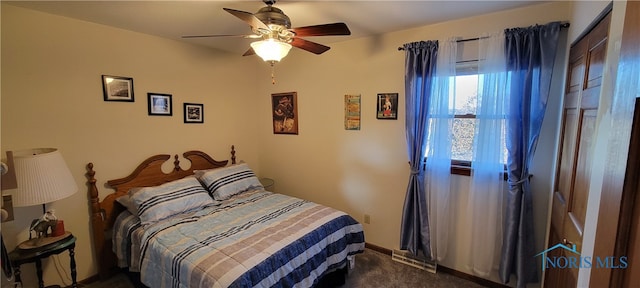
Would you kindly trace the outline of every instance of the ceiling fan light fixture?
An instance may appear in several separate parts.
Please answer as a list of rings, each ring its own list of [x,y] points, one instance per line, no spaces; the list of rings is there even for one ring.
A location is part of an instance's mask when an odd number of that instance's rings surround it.
[[[287,55],[289,51],[293,46],[288,43],[278,41],[274,39],[267,39],[265,40],[257,41],[250,44],[255,53],[259,56],[266,62],[278,62]]]

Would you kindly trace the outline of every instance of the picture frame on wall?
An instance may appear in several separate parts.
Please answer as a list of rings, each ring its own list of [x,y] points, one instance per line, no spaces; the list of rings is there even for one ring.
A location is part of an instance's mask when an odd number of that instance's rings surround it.
[[[151,93],[147,93],[148,97],[148,114],[155,116],[172,116],[172,94]]]
[[[184,103],[184,123],[204,123],[204,115],[203,104],[191,103]]]
[[[398,93],[378,93],[377,96],[377,110],[376,115],[377,119],[382,119],[397,120],[398,95]]]
[[[287,92],[285,93],[280,93],[272,94],[272,112],[273,134],[288,134],[297,135],[299,123],[298,124],[297,101],[297,92]]]
[[[103,95],[105,101],[113,101],[134,102],[133,78],[129,77],[114,76],[106,75],[102,75]]]
[[[345,117],[344,122],[345,130],[360,130],[361,106],[361,95],[345,95]]]

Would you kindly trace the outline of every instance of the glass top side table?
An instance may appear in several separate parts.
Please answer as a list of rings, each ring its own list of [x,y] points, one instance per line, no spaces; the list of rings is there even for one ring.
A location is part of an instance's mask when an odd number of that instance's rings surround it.
[[[75,256],[75,251],[74,253],[76,238],[71,233],[67,232],[68,235],[57,241],[41,247],[30,249],[25,249],[17,248],[9,253],[9,258],[13,266],[15,266],[14,273],[16,282],[22,283],[21,278],[20,265],[28,263],[35,262],[39,286],[41,288],[45,287],[44,286],[42,266],[41,260],[53,255],[59,254],[65,251],[69,250],[72,283],[71,287],[76,288],[77,286],[77,276]]]

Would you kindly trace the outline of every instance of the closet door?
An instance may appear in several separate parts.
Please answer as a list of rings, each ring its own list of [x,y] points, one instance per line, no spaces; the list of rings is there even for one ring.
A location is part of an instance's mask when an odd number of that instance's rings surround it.
[[[582,237],[586,215],[593,151],[594,137],[601,87],[604,63],[606,56],[607,43],[610,18],[610,12],[587,34],[570,48],[570,52],[567,79],[567,84],[562,117],[562,129],[560,137],[558,167],[556,174],[555,191],[553,197],[551,222],[548,245],[552,247],[559,243],[571,248],[575,245],[578,253],[582,249]],[[578,268],[556,269],[545,269],[545,287],[575,287],[577,283]],[[577,256],[570,251],[562,249],[554,249],[548,256]]]

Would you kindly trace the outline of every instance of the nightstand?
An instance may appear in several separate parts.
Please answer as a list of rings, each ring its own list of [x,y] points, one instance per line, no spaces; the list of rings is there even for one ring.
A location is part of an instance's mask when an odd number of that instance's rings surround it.
[[[76,239],[72,234],[67,232],[68,236],[64,237],[62,235],[60,240],[51,243],[44,246],[30,249],[22,249],[18,247],[9,253],[9,258],[15,268],[14,273],[16,283],[19,282],[22,284],[21,278],[20,265],[28,263],[35,262],[39,286],[41,288],[45,287],[44,286],[42,266],[41,260],[50,256],[53,255],[59,254],[67,250],[69,251],[72,283],[71,287],[77,288],[76,274],[77,276],[76,268],[75,255],[74,251]]]

